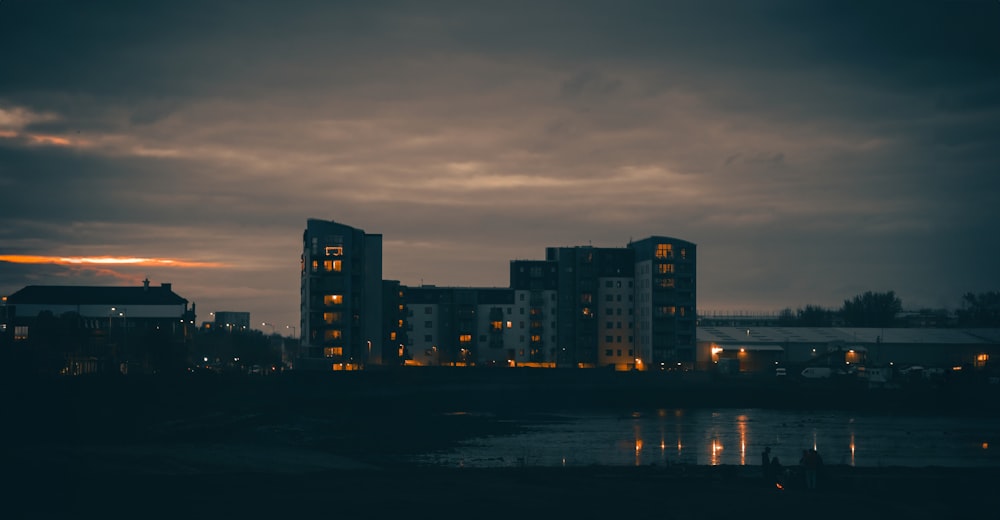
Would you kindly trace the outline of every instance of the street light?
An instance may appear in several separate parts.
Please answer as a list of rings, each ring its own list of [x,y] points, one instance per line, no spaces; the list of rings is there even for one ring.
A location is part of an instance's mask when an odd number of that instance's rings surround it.
[[[262,326],[270,326],[272,331],[271,335],[275,335],[275,326],[272,324],[270,323],[264,322],[263,321]]]
[[[294,340],[297,333],[296,330],[297,330],[295,326],[290,325],[286,325],[286,329],[291,328],[293,333],[292,339],[293,338]]]

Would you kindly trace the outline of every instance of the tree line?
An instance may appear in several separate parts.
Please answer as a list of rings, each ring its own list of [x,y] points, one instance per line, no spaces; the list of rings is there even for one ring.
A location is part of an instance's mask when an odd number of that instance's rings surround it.
[[[854,327],[893,327],[909,325],[907,321],[900,316],[903,308],[902,300],[892,290],[885,292],[867,291],[844,301],[840,309],[828,308],[817,305],[807,305],[794,311],[790,308],[783,309],[778,315],[778,324],[782,326],[825,327],[839,325]],[[978,293],[968,292],[962,296],[961,305],[953,314],[948,309],[923,309],[919,312],[930,319],[939,318],[934,324],[938,326],[973,327],[1000,327],[1000,291],[989,291]]]

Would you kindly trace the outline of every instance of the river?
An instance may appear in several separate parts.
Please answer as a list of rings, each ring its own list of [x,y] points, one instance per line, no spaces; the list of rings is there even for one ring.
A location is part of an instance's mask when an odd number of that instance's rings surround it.
[[[452,451],[418,457],[420,462],[443,466],[488,467],[518,466],[655,465],[678,464],[758,466],[765,446],[787,466],[797,464],[803,449],[815,448],[827,464],[874,467],[887,466],[920,467],[1000,467],[1000,418],[892,415],[835,411],[803,412],[763,409],[661,410],[646,413],[640,412],[624,415],[578,413],[541,416],[526,422],[524,432],[512,435],[477,438],[467,441]]]

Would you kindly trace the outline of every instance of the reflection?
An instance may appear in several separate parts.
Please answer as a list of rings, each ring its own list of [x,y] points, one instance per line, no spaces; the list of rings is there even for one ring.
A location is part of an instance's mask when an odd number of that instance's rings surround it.
[[[850,461],[849,463],[851,467],[855,466],[855,448],[856,450],[855,441],[855,437],[854,432],[850,432]]]
[[[710,465],[716,466],[720,464],[720,459],[723,448],[722,444],[717,439],[713,439],[711,446],[711,454]]]
[[[740,465],[746,465],[746,447],[747,425],[748,420],[746,415],[742,414],[737,417],[737,425],[740,437]]]

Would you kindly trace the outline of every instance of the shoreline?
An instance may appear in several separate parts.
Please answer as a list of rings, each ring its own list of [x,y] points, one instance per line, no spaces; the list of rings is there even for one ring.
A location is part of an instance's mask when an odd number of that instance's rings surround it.
[[[561,374],[553,380],[537,372],[499,375],[471,382],[472,373],[450,372],[444,380],[412,374],[387,374],[286,377],[104,378],[39,379],[18,383],[6,380],[0,399],[11,428],[5,429],[0,458],[15,484],[4,488],[12,508],[34,518],[100,512],[105,516],[216,516],[335,515],[347,518],[398,518],[401,513],[422,518],[599,517],[730,518],[734,515],[827,518],[964,518],[980,512],[993,494],[1000,468],[880,467],[828,466],[828,477],[814,493],[791,485],[781,492],[764,485],[757,467],[683,465],[460,468],[411,463],[407,457],[450,448],[465,439],[519,432],[518,420],[568,410],[631,412],[660,406],[793,405],[803,410],[821,409],[824,404],[875,412],[980,415],[976,407],[941,408],[953,394],[940,394],[928,407],[921,404],[924,391],[905,394],[906,407],[892,407],[892,401],[845,402],[844,396],[868,395],[857,389],[835,390],[817,387],[788,396],[785,402],[767,401],[776,386],[682,378],[626,378],[605,374]],[[993,396],[979,396],[977,402],[990,403]]]

